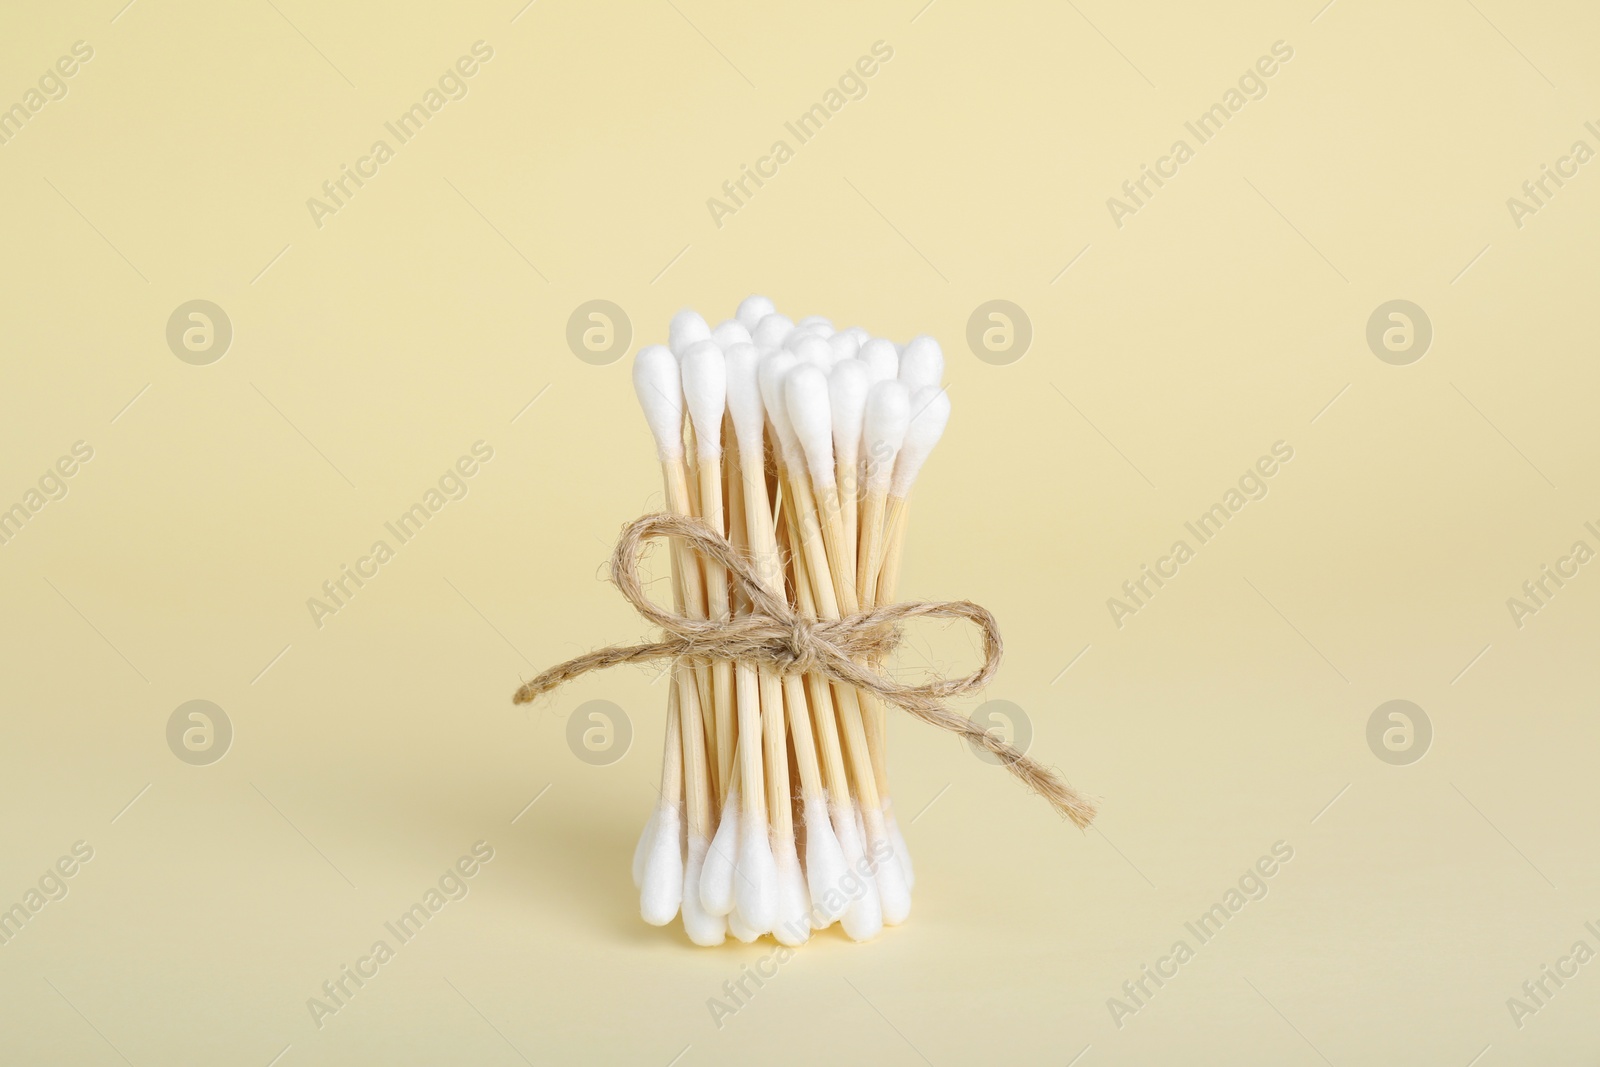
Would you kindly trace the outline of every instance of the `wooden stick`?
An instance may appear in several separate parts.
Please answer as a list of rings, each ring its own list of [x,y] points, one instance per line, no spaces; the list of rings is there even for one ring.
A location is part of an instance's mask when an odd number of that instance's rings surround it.
[[[726,486],[725,496],[727,517],[726,535],[735,548],[748,553],[750,549],[746,516],[742,458],[737,447],[725,451],[724,471]],[[748,604],[740,588],[734,583],[731,588],[733,613],[738,614],[748,609]],[[735,440],[731,417],[726,421],[725,440]]]
[[[792,839],[793,834],[784,692],[778,677],[769,669],[763,668],[757,674],[766,768],[767,805],[771,831],[782,840]],[[758,575],[767,589],[780,597],[784,595],[771,507],[767,497],[764,464],[756,465],[753,453],[739,463],[746,533]],[[802,776],[807,771],[802,763]]]
[[[742,820],[752,820],[764,825],[768,817],[768,805],[764,785],[766,778],[763,767],[763,750],[756,740],[764,737],[764,720],[758,671],[754,665],[741,661],[736,666],[736,694],[739,724],[739,741],[737,745],[738,771],[743,782],[740,794]]]
[[[824,544],[824,536],[818,528],[817,505],[805,472],[791,468],[786,474],[785,497],[794,501],[798,540],[811,578],[811,591],[815,596],[820,620],[833,621],[842,617],[834,579]],[[843,731],[844,746],[857,796],[863,808],[877,809],[881,807],[867,742],[857,689],[845,686],[835,686],[834,691],[839,718]]]
[[[682,734],[680,719],[680,688],[676,686],[669,692],[665,731],[661,777],[660,802],[664,805],[681,809],[684,784]]]
[[[738,448],[725,450],[727,460],[723,466],[727,484],[727,536],[737,551],[749,551],[744,506],[745,497]],[[725,801],[731,783],[730,778],[736,763],[737,710],[730,693],[730,703],[725,706],[716,723],[716,752],[721,790],[721,799]],[[733,614],[742,614],[750,609],[738,589],[734,587],[729,607]],[[730,419],[724,434],[724,440],[734,440]]]
[[[709,619],[704,583],[699,558],[678,542],[673,543],[673,556],[677,573],[682,574],[681,589],[684,599],[680,609],[691,619]],[[666,505],[669,512],[686,517],[695,517],[687,463],[683,455],[662,463]],[[716,713],[709,668],[703,660],[695,660],[692,666],[698,690],[697,706],[704,713],[708,708],[713,721]],[[702,719],[694,724],[705,731],[711,724]],[[708,744],[714,744],[714,734],[708,734]]]
[[[804,676],[802,690],[793,674],[785,676],[785,689],[791,708],[809,706],[813,721],[805,726],[808,732],[814,727],[814,736],[820,757],[821,775],[826,784],[827,796],[841,802],[849,802],[851,792],[840,742],[833,698],[827,680],[813,671]],[[794,570],[795,604],[802,615],[816,619],[817,614],[810,575],[806,568],[803,554],[794,547],[800,543],[800,534],[793,501],[786,499],[782,508],[790,560]],[[806,776],[807,768],[802,764],[802,779]]]
[[[855,574],[855,563],[859,547],[859,528],[858,513],[859,463],[855,460],[846,461],[841,458],[836,463],[836,480],[840,498],[844,537],[844,543],[853,575]]]
[[[763,694],[768,694],[768,685],[774,692],[770,696],[786,705],[786,722],[794,744],[795,766],[799,774],[802,797],[827,803],[811,720],[811,705],[806,696],[805,681],[798,675],[776,675],[764,666],[762,672]],[[786,598],[777,531],[773,529],[773,519],[763,500],[763,509],[750,509],[752,541],[759,541],[763,546],[757,558],[757,570],[767,591]],[[760,489],[765,499],[765,474]],[[754,493],[756,486],[750,486],[750,493]],[[795,820],[790,812],[790,822]]]
[[[715,830],[712,808],[715,791],[712,785],[702,731],[697,686],[693,683],[692,670],[681,661],[673,666],[674,680],[683,721],[681,730],[685,797],[685,818],[691,834],[698,834],[708,841]]]
[[[908,519],[909,497],[889,498],[885,526],[888,531],[882,564],[876,582],[877,604],[891,604],[896,596]]]
[[[718,795],[725,793],[727,777],[731,770],[735,687],[733,664],[726,660],[712,660],[712,744],[721,787]],[[723,531],[725,519],[722,492],[722,451],[701,447],[697,456],[700,515],[714,530]],[[732,616],[727,572],[720,562],[708,559],[703,562],[708,615],[711,619],[725,622]]]
[[[698,834],[707,840],[714,831],[711,803],[714,791],[709,776],[702,717],[698,689],[686,664],[681,659],[672,665],[672,683],[677,699],[677,718],[681,718],[682,773],[684,796],[684,819],[691,835]],[[673,576],[673,595],[675,610],[684,611],[686,574],[675,565]]]
[[[879,596],[879,578],[884,559],[884,544],[886,491],[879,489],[867,489],[862,510],[857,587],[860,592],[863,608],[885,603]]]
[[[862,528],[857,587],[861,594],[861,609],[869,609],[889,602],[880,587],[880,571],[884,561],[886,493],[880,489],[868,489],[862,516]],[[887,797],[889,791],[887,777],[887,715],[880,702],[874,700],[868,716],[869,735],[874,739],[875,768],[881,793]]]

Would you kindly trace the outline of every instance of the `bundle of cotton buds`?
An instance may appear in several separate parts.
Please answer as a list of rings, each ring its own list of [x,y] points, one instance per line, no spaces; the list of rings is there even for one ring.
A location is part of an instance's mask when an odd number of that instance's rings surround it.
[[[667,345],[647,346],[636,357],[633,382],[662,461],[667,511],[701,519],[748,556],[763,586],[808,617],[833,620],[894,601],[911,485],[949,420],[940,345],[926,336],[900,347],[857,326],[837,332],[825,317],[789,320],[766,297],[752,296],[715,329],[691,309],[673,316]],[[884,706],[875,694],[832,683],[820,674],[780,673],[761,663],[678,660],[673,666],[659,800],[639,841],[632,867],[645,921],[664,926],[681,913],[685,932],[698,945],[719,945],[729,931],[745,943],[769,934],[785,945],[797,945],[837,921],[851,939],[866,940],[909,917],[913,869],[889,799]],[[673,556],[674,607],[691,618],[718,620],[749,610],[721,564],[678,547]]]

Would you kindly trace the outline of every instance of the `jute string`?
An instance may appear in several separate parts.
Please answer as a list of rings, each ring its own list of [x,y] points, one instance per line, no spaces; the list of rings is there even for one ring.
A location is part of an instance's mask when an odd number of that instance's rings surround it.
[[[646,515],[625,526],[611,556],[611,580],[640,615],[663,630],[664,640],[647,644],[610,646],[574,658],[545,671],[516,690],[512,702],[524,704],[587,673],[623,664],[682,657],[757,662],[782,673],[818,673],[834,683],[874,693],[925,723],[950,732],[992,753],[1006,769],[1082,829],[1096,816],[1096,804],[1069,786],[1057,773],[945,706],[944,701],[986,687],[999,668],[1004,647],[996,620],[985,608],[970,602],[904,602],[863,611],[832,622],[807,618],[762,586],[751,563],[726,540],[700,521],[666,514]],[[726,620],[695,620],[661,609],[647,596],[638,570],[644,544],[654,537],[677,538],[690,549],[725,566],[753,606],[753,612]],[[919,618],[964,619],[978,628],[984,639],[984,662],[975,673],[954,679],[936,678],[921,685],[902,685],[863,665],[864,661],[890,653],[899,642],[901,624]]]

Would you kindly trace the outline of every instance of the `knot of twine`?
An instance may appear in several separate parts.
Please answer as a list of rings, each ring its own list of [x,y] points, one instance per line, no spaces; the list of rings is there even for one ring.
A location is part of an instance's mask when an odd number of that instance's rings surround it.
[[[1097,812],[1093,802],[1075,790],[1055,772],[944,705],[945,700],[986,687],[1000,667],[1003,645],[997,622],[989,611],[973,602],[905,602],[862,611],[836,621],[807,618],[762,585],[752,564],[724,538],[699,520],[666,514],[643,516],[624,527],[610,560],[611,580],[640,615],[663,630],[665,640],[645,644],[612,646],[581,655],[544,671],[517,689],[512,702],[524,704],[589,672],[624,664],[684,657],[756,662],[780,673],[816,673],[834,683],[874,694],[923,722],[955,734],[994,755],[1007,770],[1081,828],[1087,828]],[[723,620],[692,619],[660,608],[646,594],[638,569],[644,544],[653,537],[670,537],[726,568],[753,605],[753,612]],[[984,662],[974,674],[952,679],[938,677],[919,685],[902,685],[863,665],[892,651],[900,641],[900,624],[918,618],[964,619],[977,627],[983,636]]]

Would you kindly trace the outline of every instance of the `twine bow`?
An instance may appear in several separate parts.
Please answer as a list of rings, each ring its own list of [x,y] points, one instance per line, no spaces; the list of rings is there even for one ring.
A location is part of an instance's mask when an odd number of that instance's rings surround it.
[[[1095,805],[1048,768],[944,705],[944,700],[984,688],[998,670],[1004,646],[996,621],[988,610],[971,602],[906,602],[863,611],[838,620],[820,621],[806,617],[763,586],[749,561],[725,539],[698,520],[657,513],[626,525],[610,559],[611,580],[638,613],[664,631],[665,640],[646,644],[610,646],[558,664],[522,685],[512,697],[515,704],[527,703],[588,672],[624,664],[683,657],[757,662],[781,673],[817,673],[836,684],[875,694],[921,721],[957,735],[995,755],[1004,767],[1078,826],[1086,829],[1096,813]],[[692,550],[723,565],[750,600],[754,611],[725,620],[696,620],[661,609],[646,594],[639,573],[639,556],[649,538],[675,537]],[[918,618],[964,619],[981,630],[985,661],[975,673],[954,679],[938,678],[919,685],[902,685],[863,665],[893,650],[900,638],[900,624]]]

